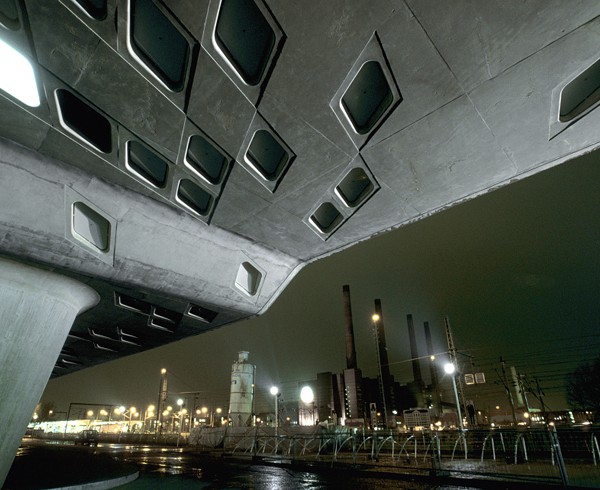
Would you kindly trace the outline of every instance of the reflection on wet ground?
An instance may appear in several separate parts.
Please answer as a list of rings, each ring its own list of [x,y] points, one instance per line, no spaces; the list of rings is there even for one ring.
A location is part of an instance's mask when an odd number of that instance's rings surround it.
[[[452,489],[461,488],[449,486],[443,487],[433,485],[380,477],[374,475],[358,476],[354,473],[342,470],[320,472],[316,473],[284,467],[268,466],[214,459],[208,459],[200,455],[170,448],[113,447],[111,451],[114,457],[131,464],[137,464],[141,475],[139,479],[122,487],[129,490],[153,488],[212,489],[289,489],[310,490],[340,488],[361,490],[374,489],[396,489],[419,490],[443,488]]]

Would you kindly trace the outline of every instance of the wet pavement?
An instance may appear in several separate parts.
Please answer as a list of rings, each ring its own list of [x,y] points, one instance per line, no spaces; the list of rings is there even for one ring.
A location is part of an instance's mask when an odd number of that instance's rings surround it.
[[[209,452],[187,447],[183,448],[133,444],[117,444],[101,443],[94,447],[81,447],[62,441],[44,441],[25,439],[3,489],[81,488],[98,490],[122,485],[126,489],[178,488],[183,489],[293,489],[306,490],[344,488],[361,490],[397,488],[411,490],[479,488],[557,488],[557,485],[546,486],[539,481],[520,482],[483,479],[472,473],[460,479],[447,474],[433,479],[423,467],[417,472],[404,467],[369,467],[361,465],[303,462],[265,457],[260,460],[232,456],[221,452]]]
[[[136,478],[139,474],[137,466],[117,461],[108,454],[100,452],[96,447],[79,446],[51,443],[40,443],[33,441],[24,441],[17,454],[2,490],[18,490],[61,488],[87,485],[91,489],[91,483],[98,490],[124,484]]]

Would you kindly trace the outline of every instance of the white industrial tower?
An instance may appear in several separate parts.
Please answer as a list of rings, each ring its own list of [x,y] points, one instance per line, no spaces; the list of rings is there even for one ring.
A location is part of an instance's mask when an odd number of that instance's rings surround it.
[[[232,364],[229,417],[231,421],[231,426],[250,426],[252,422],[254,394],[254,383],[256,366],[248,362],[249,351],[240,351],[238,360]]]

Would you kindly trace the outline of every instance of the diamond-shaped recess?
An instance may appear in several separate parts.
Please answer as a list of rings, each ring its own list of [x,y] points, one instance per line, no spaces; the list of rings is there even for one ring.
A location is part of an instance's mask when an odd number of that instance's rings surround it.
[[[207,15],[207,21],[201,44],[215,61],[253,104],[257,105],[269,73],[282,46],[284,38],[284,33],[263,0],[211,0]]]
[[[194,134],[190,136],[184,158],[185,165],[197,175],[213,185],[218,185],[222,183],[227,173],[231,159],[213,142],[209,138],[202,134]]]
[[[356,147],[360,150],[383,122],[400,102],[402,98],[381,46],[378,36],[375,32],[355,62],[338,90],[330,102],[330,106]]]
[[[201,216],[206,217],[210,214],[214,203],[214,198],[209,192],[189,179],[181,179],[177,185],[176,198],[178,202],[191,211]]]
[[[74,3],[82,9],[87,15],[95,20],[104,20],[107,15],[107,0],[74,0]]]
[[[380,189],[379,185],[359,153],[343,171],[335,182],[312,208],[303,220],[321,239],[326,240],[344,224],[348,219]]]
[[[550,140],[574,123],[584,117],[600,105],[600,60],[597,60],[592,63],[578,72],[553,90],[552,96],[550,122],[549,135]]]
[[[275,191],[296,155],[268,123],[256,112],[237,157],[238,162],[253,175],[255,179],[271,192]]]
[[[129,6],[130,10],[129,24],[130,32],[128,40],[130,51],[146,69],[171,91],[180,92],[184,88],[186,74],[189,63],[190,48],[187,40],[178,28],[174,20],[169,17],[161,8],[151,0],[130,0]]]

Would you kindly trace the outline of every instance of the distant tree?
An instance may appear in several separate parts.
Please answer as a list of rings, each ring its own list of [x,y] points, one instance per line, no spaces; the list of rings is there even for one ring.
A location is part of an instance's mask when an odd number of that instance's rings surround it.
[[[567,401],[573,409],[593,412],[596,418],[600,413],[600,357],[593,361],[580,364],[576,369],[567,376],[566,389]]]

